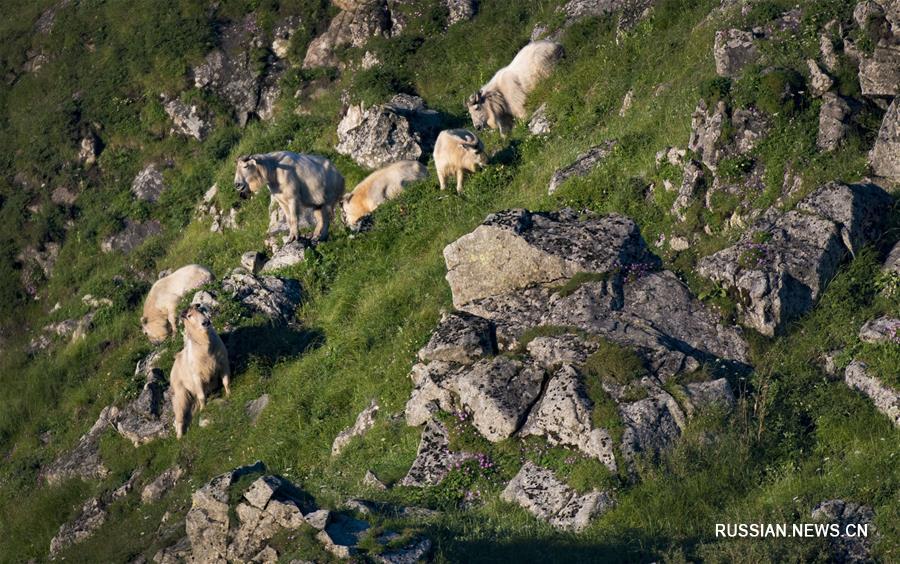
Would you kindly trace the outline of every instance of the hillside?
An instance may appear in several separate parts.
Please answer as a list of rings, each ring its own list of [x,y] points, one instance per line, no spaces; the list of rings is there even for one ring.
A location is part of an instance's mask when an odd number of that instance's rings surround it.
[[[0,105],[0,489],[0,562],[336,561],[345,555],[363,562],[582,561],[677,562],[894,561],[900,558],[900,100],[900,6],[895,0],[262,0],[89,2],[7,0],[0,28]],[[344,175],[348,192],[378,166],[402,159],[419,159],[429,171],[351,231],[337,212],[327,241],[289,243],[265,192],[243,200],[233,185],[238,157],[283,150],[324,155]],[[140,329],[144,298],[160,275],[194,262],[216,275],[200,297],[230,352],[231,396],[214,393],[180,441],[172,433],[169,381],[180,334],[154,347]],[[439,190],[431,150],[440,129],[473,128],[465,102],[530,40],[558,40],[566,55],[527,98],[527,115],[507,134],[479,129],[489,164],[466,178],[462,194]],[[717,538],[716,523],[812,523],[869,524],[868,538]]]

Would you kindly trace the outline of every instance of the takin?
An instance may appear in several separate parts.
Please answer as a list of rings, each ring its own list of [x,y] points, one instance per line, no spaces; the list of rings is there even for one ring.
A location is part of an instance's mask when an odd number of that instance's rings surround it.
[[[345,189],[344,178],[328,159],[314,155],[304,155],[286,151],[243,156],[237,159],[234,185],[242,199],[257,193],[267,184],[273,200],[280,207],[288,221],[289,233],[286,242],[296,241],[299,236],[300,211],[304,208],[312,208],[315,218],[316,226],[313,236],[314,241],[326,240],[335,205],[341,200]],[[270,200],[270,212],[273,205]]]
[[[342,202],[342,214],[344,222],[349,228],[354,229],[361,218],[371,213],[384,202],[400,195],[408,184],[423,179],[427,176],[427,167],[420,162],[411,160],[399,161],[375,171],[358,184],[351,193],[345,195]]]
[[[186,431],[193,414],[205,408],[207,395],[224,386],[225,396],[230,396],[230,367],[227,351],[221,339],[216,332],[208,316],[198,306],[191,306],[181,316],[184,328],[184,348],[176,354],[171,373],[172,401],[176,436],[180,439]]]
[[[177,311],[179,302],[187,293],[214,280],[214,275],[206,268],[196,264],[189,264],[156,281],[151,288],[145,300],[141,322],[143,332],[155,346],[160,343],[177,330]]]
[[[441,191],[446,189],[446,177],[455,174],[457,182],[457,192],[462,194],[462,185],[465,172],[474,172],[486,166],[487,158],[481,141],[473,132],[463,129],[443,130],[437,138],[433,155]]]
[[[475,128],[479,130],[484,128],[499,129],[501,134],[505,136],[513,127],[515,119],[523,119],[525,115],[525,103],[527,95],[534,89],[541,80],[549,76],[556,64],[564,55],[563,47],[559,44],[551,41],[537,41],[528,44],[520,50],[509,65],[499,70],[482,88],[467,99],[467,107]]]

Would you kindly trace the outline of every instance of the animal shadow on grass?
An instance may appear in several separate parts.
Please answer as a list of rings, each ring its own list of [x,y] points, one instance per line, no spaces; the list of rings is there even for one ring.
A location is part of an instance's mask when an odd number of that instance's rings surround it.
[[[519,148],[521,141],[517,139],[512,139],[503,149],[499,150],[489,157],[489,164],[492,165],[500,164],[510,166],[514,165],[520,161],[521,155]]]
[[[240,327],[223,337],[229,352],[229,359],[233,373],[239,374],[246,370],[251,362],[261,368],[266,375],[277,362],[298,356],[318,348],[325,343],[324,333],[317,329],[303,328],[278,324],[258,325]]]

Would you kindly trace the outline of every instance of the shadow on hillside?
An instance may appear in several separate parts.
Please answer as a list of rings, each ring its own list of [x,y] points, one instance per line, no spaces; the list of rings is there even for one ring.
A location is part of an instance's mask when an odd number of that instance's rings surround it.
[[[241,326],[224,337],[233,373],[242,373],[251,362],[257,365],[266,372],[278,362],[299,356],[322,346],[325,341],[324,333],[317,329],[299,328],[282,325]]]
[[[500,164],[510,166],[515,164],[520,160],[521,156],[519,148],[521,141],[517,139],[513,139],[502,149],[490,156],[489,160],[489,164],[493,165]]]

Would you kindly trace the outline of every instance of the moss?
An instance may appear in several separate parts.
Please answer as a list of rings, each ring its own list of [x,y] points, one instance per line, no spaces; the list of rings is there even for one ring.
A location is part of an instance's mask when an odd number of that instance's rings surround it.
[[[595,282],[604,282],[610,280],[617,272],[604,272],[600,273],[590,272],[578,272],[562,285],[554,288],[551,290],[561,298],[567,297],[573,294],[584,284]]]
[[[586,374],[604,381],[610,381],[622,385],[627,384],[647,374],[647,370],[642,359],[637,353],[630,349],[606,339],[600,339],[598,349],[586,361],[583,369]]]

